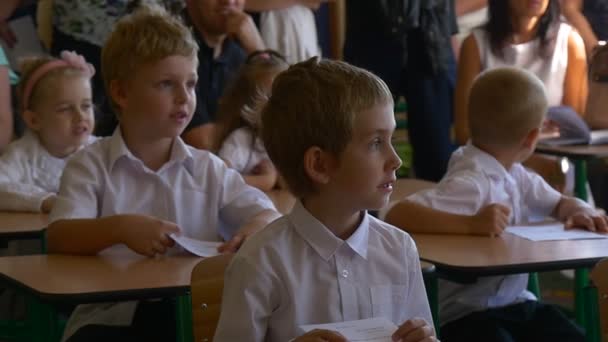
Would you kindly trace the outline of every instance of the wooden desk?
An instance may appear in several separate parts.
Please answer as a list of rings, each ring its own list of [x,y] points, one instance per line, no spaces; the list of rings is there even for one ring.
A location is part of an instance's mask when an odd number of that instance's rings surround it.
[[[460,282],[473,282],[477,277],[485,276],[540,272],[544,271],[568,269],[574,268],[578,270],[590,268],[601,259],[608,256],[608,239],[547,241],[535,242],[512,235],[504,232],[500,237],[490,237],[455,235],[444,235],[416,234],[412,235],[416,243],[421,259],[428,261],[435,264],[437,276]],[[588,331],[592,330],[598,322],[595,318],[585,316],[588,298],[584,293],[584,286],[581,282],[579,275],[575,281],[575,310],[577,321]]]
[[[90,257],[59,255],[41,255],[6,257],[0,258],[0,280],[6,284],[21,291],[27,296],[33,310],[29,311],[29,306],[26,326],[31,327],[27,341],[45,341],[58,340],[62,333],[56,324],[56,314],[53,305],[60,304],[78,304],[134,300],[165,297],[176,297],[177,341],[192,341],[192,324],[190,294],[190,279],[192,270],[202,258],[187,255],[156,258],[148,258],[132,254],[117,253]]]
[[[587,189],[587,161],[596,158],[601,158],[608,157],[608,145],[584,145],[562,146],[548,146],[540,144],[536,148],[536,152],[554,155],[567,157],[571,159],[575,166],[575,183],[574,190],[575,196],[587,202],[589,196]],[[575,309],[577,321],[583,325],[585,324],[585,313],[586,309],[583,305],[583,301],[577,298],[584,296],[584,288],[589,285],[589,274],[587,269],[576,269],[575,276]]]
[[[608,256],[608,239],[547,241],[535,242],[504,232],[500,237],[486,237],[480,236],[416,234],[412,235],[416,243],[421,258],[434,264],[439,275],[448,275],[471,280],[481,276],[501,275],[567,269],[591,267],[601,259]]]
[[[6,212],[0,212],[0,239],[6,240],[17,239],[21,239],[40,238],[42,235],[48,224],[48,215],[39,213]]]
[[[596,158],[601,158],[608,157],[608,145],[584,145],[562,146],[548,146],[540,144],[536,148],[536,152],[541,153],[570,158],[573,162],[575,166],[575,189],[574,189],[576,197],[586,201],[588,197],[586,185],[587,183],[587,161]]]

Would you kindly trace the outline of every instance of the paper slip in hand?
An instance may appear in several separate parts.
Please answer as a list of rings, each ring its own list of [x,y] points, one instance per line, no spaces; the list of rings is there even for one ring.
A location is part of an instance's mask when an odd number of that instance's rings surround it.
[[[568,240],[585,239],[599,239],[608,238],[608,234],[601,234],[579,229],[572,229],[564,230],[564,224],[560,223],[553,223],[537,226],[517,226],[507,227],[504,231],[529,240],[536,241]]]
[[[343,335],[349,342],[392,342],[391,336],[398,328],[394,323],[383,317],[377,317],[368,319],[326,324],[303,325],[299,327],[303,334],[316,329],[320,329],[336,331]]]
[[[214,242],[198,240],[175,234],[171,234],[170,236],[175,242],[186,250],[198,256],[205,257],[209,257],[219,255],[217,248],[223,243],[219,242]]]

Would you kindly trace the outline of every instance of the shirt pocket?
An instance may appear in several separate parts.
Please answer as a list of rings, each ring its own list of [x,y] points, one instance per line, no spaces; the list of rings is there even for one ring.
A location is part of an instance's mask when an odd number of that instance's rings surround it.
[[[384,317],[399,325],[405,321],[406,313],[406,307],[407,287],[402,285],[378,285],[370,287],[371,300],[372,306],[372,317]]]

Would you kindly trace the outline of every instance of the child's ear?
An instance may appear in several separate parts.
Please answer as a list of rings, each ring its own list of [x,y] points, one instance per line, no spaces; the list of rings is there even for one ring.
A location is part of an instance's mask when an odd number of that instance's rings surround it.
[[[535,146],[539,138],[540,134],[540,128],[535,128],[528,133],[524,139],[523,143],[523,147],[531,149],[535,148]]]
[[[118,80],[112,80],[109,85],[110,95],[112,99],[120,108],[124,108],[125,107],[127,98],[126,93],[126,89],[124,85],[124,82],[122,82]]]
[[[28,128],[34,131],[38,131],[40,128],[40,120],[37,113],[33,111],[28,109],[29,110],[24,110],[22,113],[22,117],[24,121]]]
[[[308,149],[304,154],[304,168],[306,173],[311,180],[316,183],[323,184],[327,184],[330,178],[330,164],[329,155],[319,147],[313,146]]]

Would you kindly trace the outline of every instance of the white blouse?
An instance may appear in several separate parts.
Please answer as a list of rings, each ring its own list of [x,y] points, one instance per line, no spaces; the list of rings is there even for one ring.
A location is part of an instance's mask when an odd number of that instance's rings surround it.
[[[482,70],[487,70],[505,66],[509,66],[520,67],[533,73],[542,81],[545,86],[550,106],[554,106],[561,105],[562,101],[565,76],[568,64],[568,40],[573,27],[565,23],[561,23],[558,27],[556,36],[555,45],[552,51],[545,58],[539,55],[540,40],[536,39],[525,43],[507,45],[503,50],[503,57],[496,56],[491,50],[488,33],[481,28],[473,30],[473,34],[477,44],[480,55]]]
[[[60,178],[67,161],[71,156],[63,159],[52,156],[41,144],[36,134],[27,130],[23,137],[10,144],[5,153],[0,156],[0,211],[22,211],[39,212],[43,201],[49,196],[58,193]],[[94,142],[95,138],[91,136],[88,143]]]

